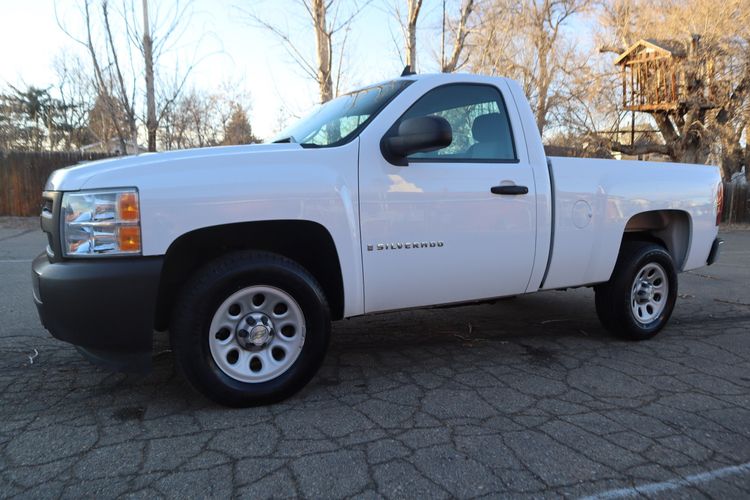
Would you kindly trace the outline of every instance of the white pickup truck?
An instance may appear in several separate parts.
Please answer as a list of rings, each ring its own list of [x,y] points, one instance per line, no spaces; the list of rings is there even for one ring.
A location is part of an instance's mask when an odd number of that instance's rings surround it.
[[[171,152],[100,161],[58,170],[50,176],[43,195],[42,228],[48,234],[49,248],[33,262],[33,294],[43,324],[55,337],[77,345],[86,356],[117,369],[144,368],[150,363],[153,331],[169,331],[176,362],[191,384],[208,397],[225,405],[244,406],[279,401],[303,387],[320,368],[329,342],[330,321],[384,311],[469,302],[568,287],[595,286],[598,317],[607,329],[632,340],[652,337],[667,324],[677,296],[677,273],[713,263],[722,242],[717,238],[722,192],[719,170],[710,166],[546,157],[530,107],[518,84],[506,79],[459,74],[405,76],[349,93],[325,104],[281,134],[275,143]]]

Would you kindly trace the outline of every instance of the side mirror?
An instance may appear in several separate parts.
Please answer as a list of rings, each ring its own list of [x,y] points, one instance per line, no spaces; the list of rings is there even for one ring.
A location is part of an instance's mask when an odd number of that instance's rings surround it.
[[[399,124],[397,134],[384,136],[380,143],[381,151],[386,160],[395,165],[402,166],[408,165],[406,157],[412,153],[433,151],[449,146],[452,142],[452,130],[448,121],[441,117],[435,116],[408,118]]]

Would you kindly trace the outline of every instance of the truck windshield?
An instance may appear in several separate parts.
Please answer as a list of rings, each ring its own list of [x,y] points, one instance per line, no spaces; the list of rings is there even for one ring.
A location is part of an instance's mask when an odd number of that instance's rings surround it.
[[[386,104],[412,82],[408,80],[393,80],[346,94],[317,107],[311,113],[280,133],[272,142],[293,142],[310,147],[328,147],[342,144],[355,137]]]

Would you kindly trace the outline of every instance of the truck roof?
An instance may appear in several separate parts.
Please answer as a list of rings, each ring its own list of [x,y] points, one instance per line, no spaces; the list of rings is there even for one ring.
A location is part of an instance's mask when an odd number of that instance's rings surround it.
[[[444,83],[474,82],[479,83],[487,83],[493,80],[504,80],[507,78],[496,76],[480,75],[468,73],[426,73],[422,74],[413,74],[394,78],[377,82],[354,89],[350,92],[355,92],[386,83],[400,80],[411,81],[433,81],[437,84]]]

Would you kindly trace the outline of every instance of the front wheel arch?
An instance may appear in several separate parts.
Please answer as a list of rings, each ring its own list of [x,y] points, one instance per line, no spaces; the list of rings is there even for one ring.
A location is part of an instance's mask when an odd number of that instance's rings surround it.
[[[184,234],[171,243],[165,255],[160,281],[155,318],[155,329],[161,331],[168,330],[176,297],[190,276],[203,266],[227,253],[252,250],[275,253],[298,263],[314,276],[325,292],[334,321],[344,317],[344,287],[340,259],[330,232],[319,223],[305,220],[269,220],[225,224],[197,229]],[[258,234],[263,234],[263,238],[253,237]]]

